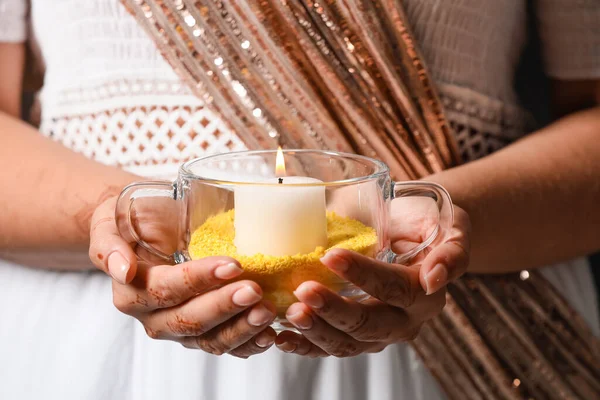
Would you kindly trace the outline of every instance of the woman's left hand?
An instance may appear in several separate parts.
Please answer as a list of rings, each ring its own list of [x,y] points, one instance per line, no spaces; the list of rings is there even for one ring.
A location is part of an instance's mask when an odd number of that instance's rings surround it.
[[[276,341],[278,348],[286,352],[312,357],[332,356],[341,357],[350,357],[365,353],[379,352],[390,344],[412,340],[417,336],[422,324],[440,313],[445,304],[445,285],[464,273],[468,267],[470,220],[465,211],[455,206],[453,228],[444,235],[444,241],[416,260],[417,264],[412,266],[381,262],[346,250],[338,249],[329,251],[322,260],[323,264],[344,279],[353,283],[372,296],[362,303],[338,295],[319,283],[307,282],[300,285],[294,293],[301,302],[290,305],[285,317],[300,331],[301,335],[288,331],[280,333]],[[431,228],[435,218],[430,218],[436,210],[432,211],[427,204],[414,204],[410,207],[400,207],[395,200],[392,204],[392,223],[391,227],[392,249],[400,254],[423,240]]]

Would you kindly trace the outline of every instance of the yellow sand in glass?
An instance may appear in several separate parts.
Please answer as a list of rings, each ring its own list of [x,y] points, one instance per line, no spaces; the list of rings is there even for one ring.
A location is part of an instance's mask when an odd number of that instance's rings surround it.
[[[248,279],[256,281],[263,289],[265,299],[272,301],[280,313],[285,312],[286,308],[297,300],[292,292],[303,282],[311,280],[320,282],[335,291],[339,290],[343,287],[344,283],[339,277],[330,271],[320,262],[320,258],[331,248],[345,248],[372,257],[378,241],[374,228],[367,226],[356,220],[338,215],[332,212],[327,212],[327,248],[319,247],[309,254],[300,254],[289,256],[269,256],[261,254],[250,256],[238,255],[234,243],[234,211],[230,210],[210,218],[193,233],[190,241],[189,254],[193,260],[211,256],[228,256],[234,258],[240,262],[245,272],[240,279]]]

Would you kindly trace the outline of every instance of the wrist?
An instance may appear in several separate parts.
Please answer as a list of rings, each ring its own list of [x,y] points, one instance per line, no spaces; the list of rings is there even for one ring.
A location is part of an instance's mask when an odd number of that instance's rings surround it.
[[[90,195],[88,199],[82,201],[80,208],[74,216],[74,219],[79,232],[87,246],[89,242],[89,233],[90,233],[92,217],[97,207],[109,199],[116,197],[120,194],[124,187],[135,181],[139,181],[140,177],[120,171],[121,173],[109,182],[101,186],[95,193]]]

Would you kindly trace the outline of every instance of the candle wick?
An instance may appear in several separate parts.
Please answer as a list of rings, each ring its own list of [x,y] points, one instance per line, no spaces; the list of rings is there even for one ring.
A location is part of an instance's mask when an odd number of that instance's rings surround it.
[[[279,177],[281,178],[278,178],[278,182],[279,184],[283,184],[283,178]]]

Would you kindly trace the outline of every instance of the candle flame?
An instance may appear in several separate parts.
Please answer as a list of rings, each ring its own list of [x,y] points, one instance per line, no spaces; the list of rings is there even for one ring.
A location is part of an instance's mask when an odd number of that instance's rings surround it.
[[[286,170],[284,157],[283,152],[281,147],[279,147],[277,152],[276,159],[276,176],[278,177],[282,177],[286,176]]]

